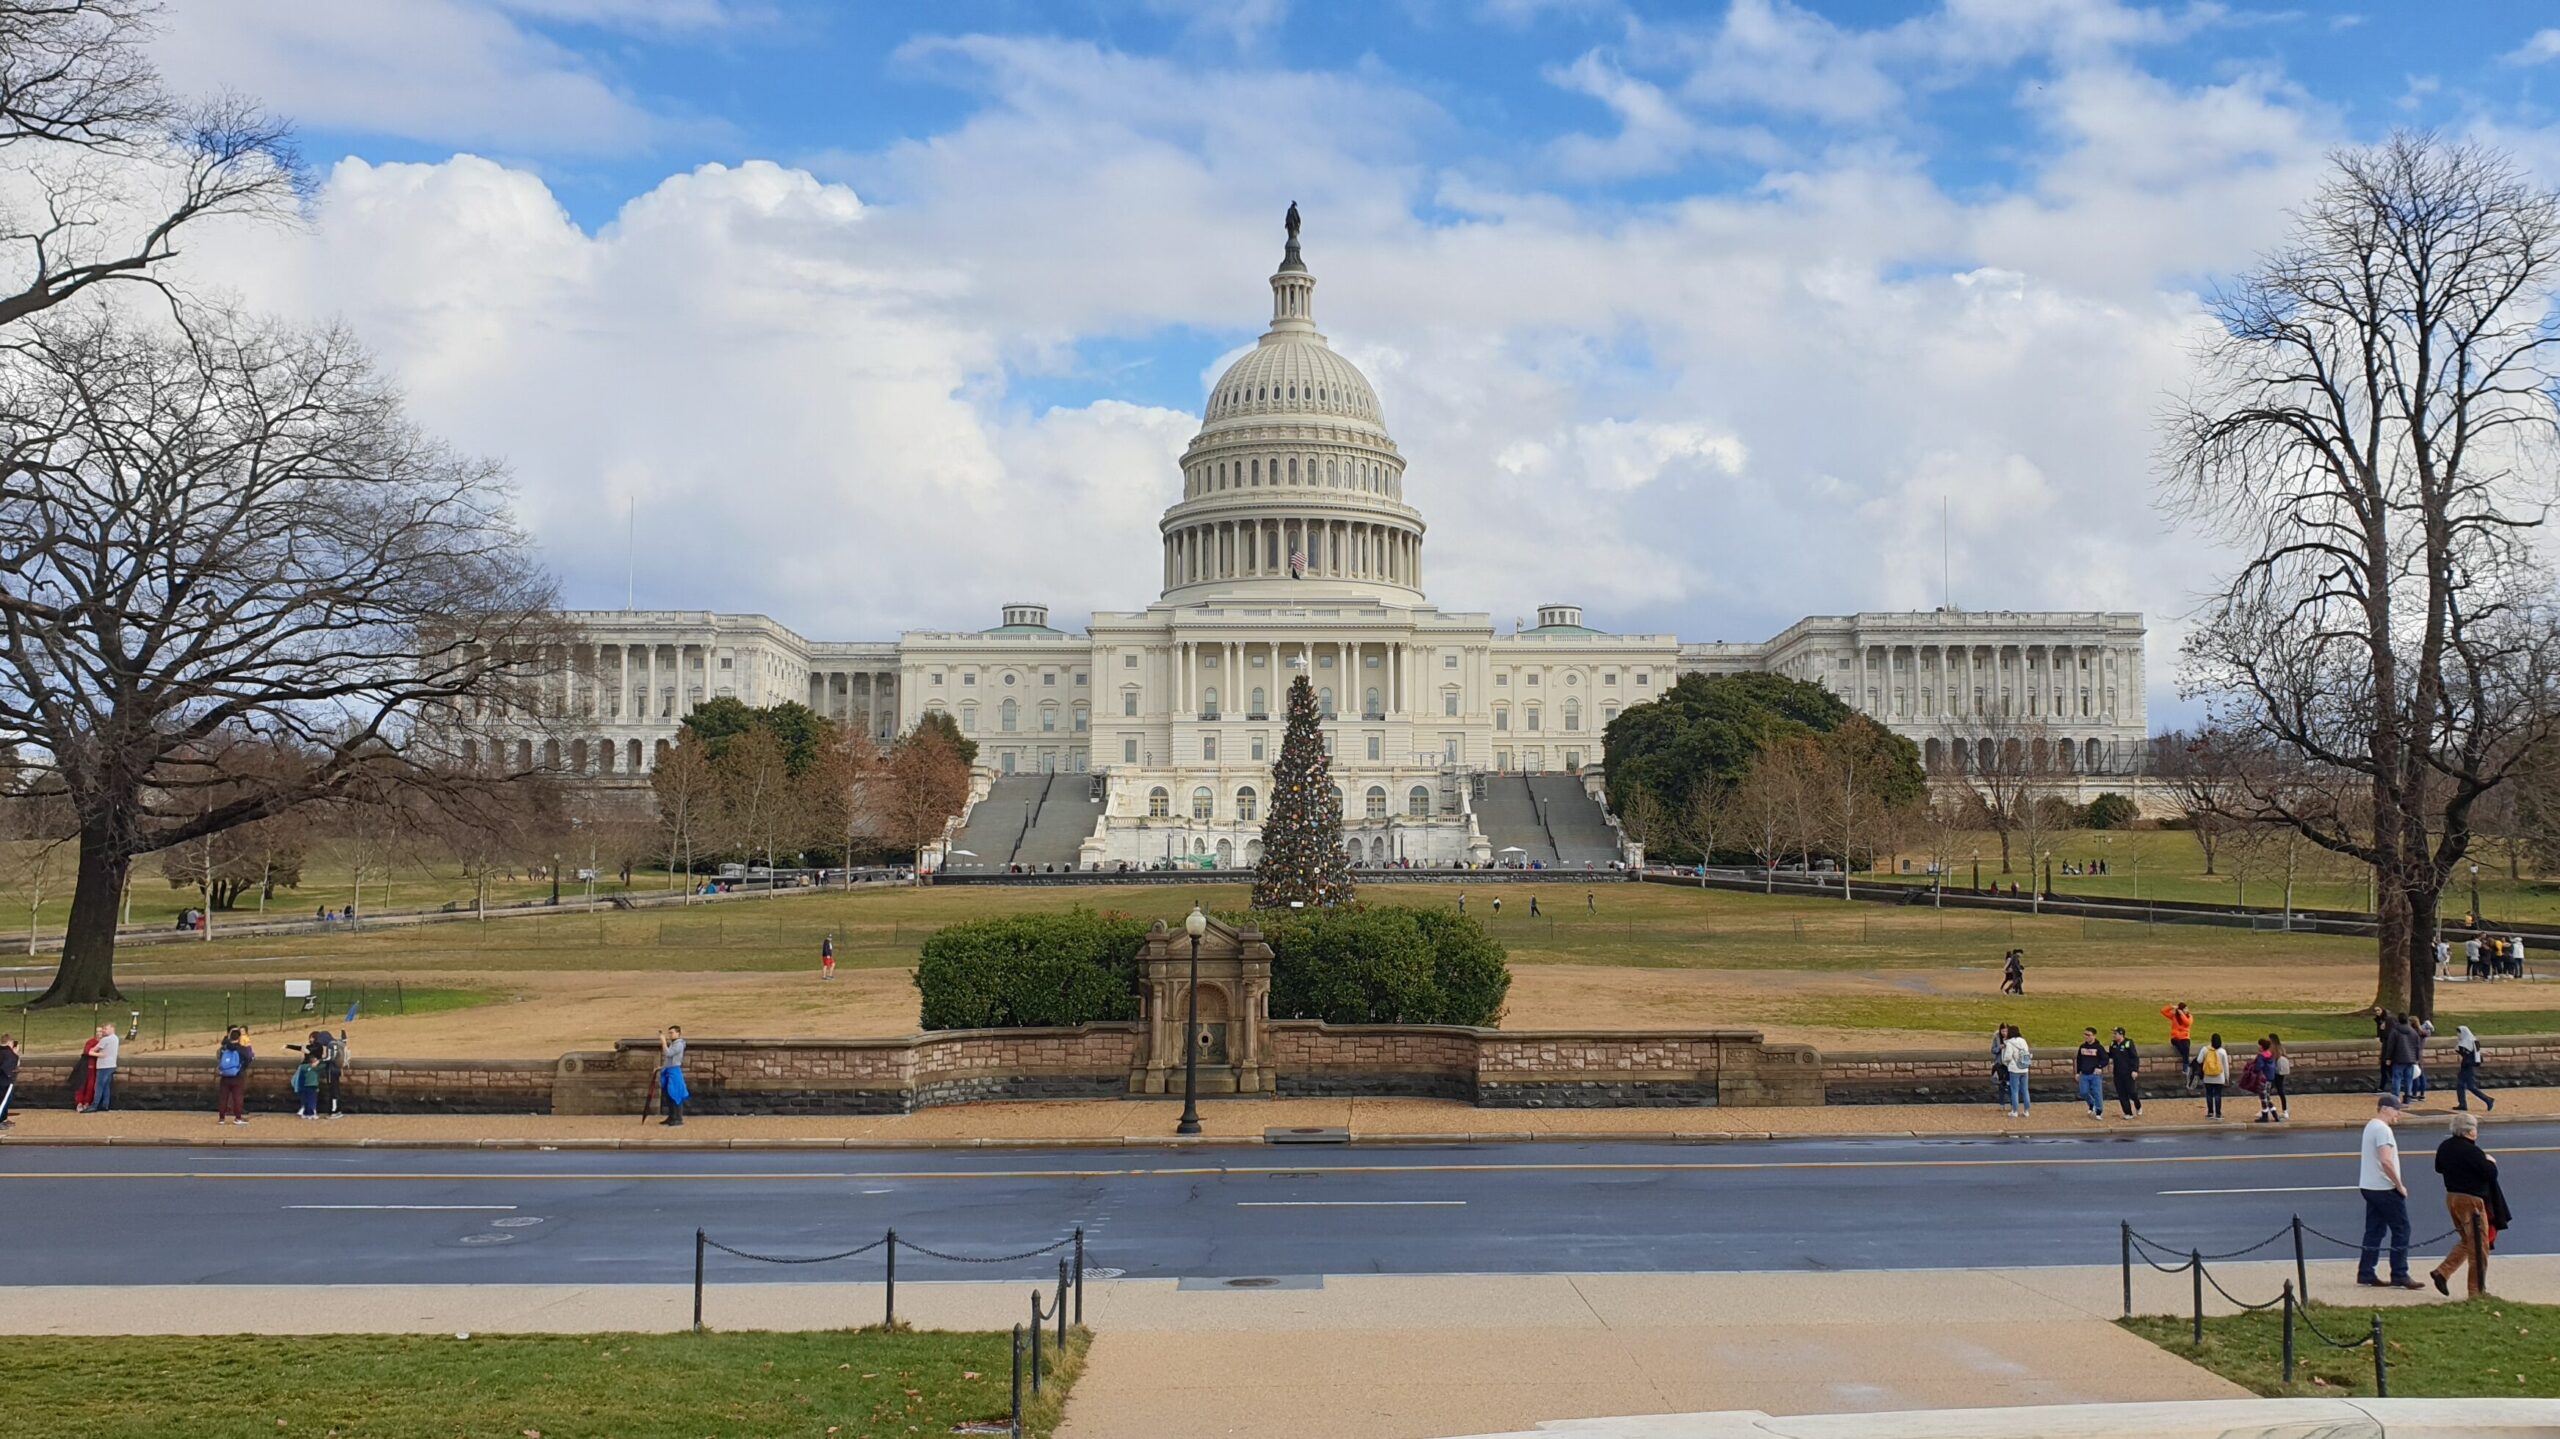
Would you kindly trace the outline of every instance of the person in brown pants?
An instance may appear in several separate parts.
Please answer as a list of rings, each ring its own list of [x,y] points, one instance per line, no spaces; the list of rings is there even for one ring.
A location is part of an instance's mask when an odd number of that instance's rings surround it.
[[[2452,1115],[2449,1134],[2436,1151],[2435,1168],[2445,1186],[2447,1208],[2455,1230],[2456,1244],[2430,1274],[2437,1292],[2450,1295],[2447,1279],[2454,1270],[2468,1265],[2467,1295],[2476,1298],[2484,1292],[2486,1255],[2482,1248],[2487,1232],[2496,1226],[2495,1198],[2498,1194],[2497,1164],[2477,1142],[2478,1119],[2466,1112]]]

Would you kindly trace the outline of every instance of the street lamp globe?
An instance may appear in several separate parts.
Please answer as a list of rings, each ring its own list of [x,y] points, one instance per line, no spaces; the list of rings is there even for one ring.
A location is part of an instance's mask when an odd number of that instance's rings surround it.
[[[1208,926],[1208,920],[1201,906],[1195,903],[1194,907],[1182,923],[1186,934],[1195,940],[1204,936]]]

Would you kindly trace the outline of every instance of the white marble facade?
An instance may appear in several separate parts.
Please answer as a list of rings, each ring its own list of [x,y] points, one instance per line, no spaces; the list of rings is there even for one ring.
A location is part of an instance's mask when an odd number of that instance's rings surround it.
[[[1539,605],[1537,623],[1500,630],[1489,613],[1438,610],[1423,593],[1425,520],[1404,498],[1404,466],[1369,383],[1313,326],[1312,277],[1293,236],[1274,276],[1272,327],[1213,387],[1200,430],[1181,459],[1181,495],[1161,520],[1162,593],[1142,610],[1096,612],[1082,635],[1051,628],[1044,605],[1012,603],[989,630],[907,632],[893,642],[811,642],[762,615],[587,610],[564,617],[583,635],[561,682],[562,713],[593,724],[547,761],[582,774],[639,777],[693,704],[726,694],[756,705],[795,699],[885,741],[932,710],[954,715],[992,774],[1106,772],[1108,822],[1085,851],[1088,861],[1140,861],[1225,847],[1238,863],[1253,849],[1291,678],[1304,671],[1319,689],[1352,834],[1419,862],[1469,858],[1460,794],[1470,771],[1574,771],[1599,764],[1602,730],[1624,708],[1651,700],[1681,674],[1767,670],[1822,684],[1952,766],[2008,743],[2044,747],[2056,769],[2122,775],[2140,765],[2146,734],[2143,616],[2126,612],[1877,612],[1805,618],[1764,643],[1684,643],[1672,635],[1603,633],[1570,604]]]

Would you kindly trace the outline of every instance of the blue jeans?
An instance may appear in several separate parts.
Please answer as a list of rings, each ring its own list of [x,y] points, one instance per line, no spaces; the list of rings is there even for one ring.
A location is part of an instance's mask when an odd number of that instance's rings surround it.
[[[2008,1091],[2006,1103],[2012,1108],[2022,1113],[2031,1109],[2029,1090],[2029,1073],[2012,1071],[2008,1076]]]
[[[103,1112],[109,1109],[113,1082],[116,1072],[113,1067],[96,1069],[92,1106],[93,1112]]]
[[[2104,1107],[2103,1075],[2100,1071],[2077,1075],[2077,1091],[2079,1099],[2088,1106],[2093,1115],[2102,1115]]]
[[[2417,1096],[2417,1065],[2394,1063],[2390,1071],[2390,1088],[2392,1093],[2404,1099],[2413,1098]]]
[[[2361,1281],[2375,1280],[2380,1247],[2387,1230],[2389,1236],[2392,1278],[2394,1283],[2409,1279],[2408,1255],[2411,1227],[2405,1196],[2393,1190],[2368,1190],[2359,1190],[2365,1204],[2365,1219],[2357,1278]]]

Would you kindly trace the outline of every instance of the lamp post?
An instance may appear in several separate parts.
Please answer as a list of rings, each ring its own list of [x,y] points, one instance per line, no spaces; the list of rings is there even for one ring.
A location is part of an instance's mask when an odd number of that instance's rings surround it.
[[[1980,874],[1980,851],[1977,849],[1972,852],[1972,869],[1973,873],[1972,890],[1977,894],[1981,891]]]
[[[1196,904],[1182,924],[1190,945],[1189,982],[1186,995],[1186,1016],[1184,1086],[1184,1110],[1177,1126],[1177,1135],[1195,1135],[1202,1132],[1197,1106],[1197,1065],[1199,1046],[1197,1015],[1198,963],[1201,940],[1209,923],[1200,905]]]
[[[2475,862],[2469,864],[2470,913],[2472,921],[2475,926],[2481,922],[2481,910],[2478,885],[2479,865]]]

